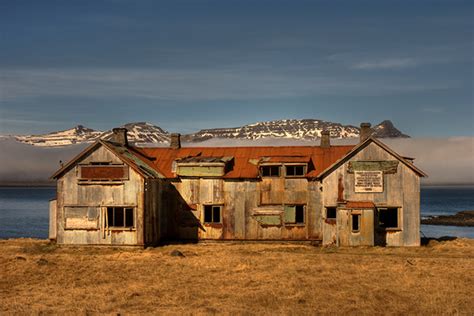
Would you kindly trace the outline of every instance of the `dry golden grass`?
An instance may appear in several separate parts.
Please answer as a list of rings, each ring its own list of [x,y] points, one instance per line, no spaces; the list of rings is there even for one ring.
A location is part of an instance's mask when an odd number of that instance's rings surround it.
[[[174,245],[145,249],[125,249],[101,247],[58,247],[41,240],[19,239],[0,241],[0,314],[184,314],[236,313],[241,314],[422,314],[474,314],[474,240],[460,239],[417,248],[321,248],[300,244],[225,243]],[[179,249],[186,257],[170,256],[171,250]]]

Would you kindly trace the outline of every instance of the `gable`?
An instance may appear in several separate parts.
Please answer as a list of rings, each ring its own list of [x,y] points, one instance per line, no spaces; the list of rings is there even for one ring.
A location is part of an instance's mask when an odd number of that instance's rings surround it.
[[[346,155],[337,161],[322,172],[318,176],[318,178],[323,179],[337,169],[342,165],[360,153],[360,152],[368,150],[372,147],[376,148],[378,152],[373,154],[369,157],[367,157],[363,160],[376,162],[380,161],[380,166],[389,170],[394,167],[388,162],[394,160],[399,162],[407,167],[419,176],[422,177],[427,177],[426,173],[425,173],[414,165],[412,162],[404,158],[387,146],[377,139],[371,137],[362,143],[356,146]],[[355,168],[352,165],[351,168]]]
[[[140,157],[140,155],[135,153],[135,149],[122,146],[118,146],[105,141],[99,140],[80,153],[50,177],[52,179],[57,179],[78,164],[82,163],[87,164],[91,162],[109,164],[117,164],[122,163],[127,165],[133,169],[142,176],[146,178],[158,178],[162,177],[158,171],[154,169],[153,164],[145,157]],[[116,169],[113,173],[117,174]],[[104,172],[104,170],[95,172]]]

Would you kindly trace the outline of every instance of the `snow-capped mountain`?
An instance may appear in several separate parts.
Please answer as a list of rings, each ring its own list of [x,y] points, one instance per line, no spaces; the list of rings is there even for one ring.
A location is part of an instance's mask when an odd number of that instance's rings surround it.
[[[204,129],[199,132],[182,136],[182,142],[199,142],[214,138],[255,140],[265,138],[305,139],[311,140],[320,138],[322,130],[329,130],[332,138],[351,138],[359,136],[359,127],[313,119],[304,119],[300,120],[292,119],[262,122],[231,128],[224,128]],[[98,139],[108,139],[113,134],[111,130],[103,132],[79,125],[71,129],[42,135],[13,136],[17,141],[37,146],[50,147],[64,146],[82,143],[90,143]],[[170,134],[161,128],[152,124],[143,122],[123,124],[128,131],[129,142],[138,145],[168,143]],[[387,120],[373,127],[375,137],[388,138],[409,137],[394,127],[391,121]]]
[[[103,132],[79,125],[71,129],[40,135],[36,135],[14,136],[15,139],[20,142],[37,146],[50,147],[68,146],[69,145],[84,143],[91,143],[100,138],[103,139],[107,139],[112,135],[112,130]],[[120,126],[128,129],[128,137],[130,142],[139,144],[146,143],[164,143],[169,142],[169,133],[157,126],[144,122],[139,122],[135,123],[131,123]]]
[[[76,126],[76,127],[66,130],[40,135],[36,135],[14,136],[15,139],[20,142],[37,146],[51,147],[64,146],[75,144],[92,142],[98,138],[103,132],[95,130],[85,127],[81,125]]]
[[[246,139],[259,139],[268,137],[298,139],[320,139],[322,130],[329,130],[332,138],[347,138],[358,137],[360,132],[359,128],[354,126],[314,119],[305,119],[299,120],[293,119],[291,120],[280,120],[264,122],[260,122],[240,127],[232,128],[203,129],[196,133],[183,136],[183,141],[193,142],[197,142],[213,138]],[[373,128],[375,137],[383,138],[396,137],[408,137],[395,128],[391,121],[387,120],[377,125]]]
[[[145,122],[138,122],[136,123],[130,123],[120,126],[127,129],[128,133],[128,138],[129,142],[137,144],[154,143],[166,143],[170,141],[169,133],[161,128],[152,124]],[[112,130],[103,133],[100,138],[105,139],[110,138],[112,134]]]

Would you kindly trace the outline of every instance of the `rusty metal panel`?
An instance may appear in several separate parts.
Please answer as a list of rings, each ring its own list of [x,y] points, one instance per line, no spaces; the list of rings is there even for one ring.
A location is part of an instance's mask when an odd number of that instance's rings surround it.
[[[265,178],[259,183],[260,199],[260,205],[282,204],[284,203],[285,191],[285,178]]]
[[[128,166],[93,166],[80,165],[80,180],[124,180],[128,179]]]

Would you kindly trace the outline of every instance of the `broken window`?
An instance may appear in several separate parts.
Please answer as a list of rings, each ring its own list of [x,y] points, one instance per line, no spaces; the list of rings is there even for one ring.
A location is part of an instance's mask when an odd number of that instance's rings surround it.
[[[351,216],[352,228],[352,232],[359,232],[360,230],[360,222],[361,214],[352,214]]]
[[[337,209],[336,207],[326,207],[326,219],[336,219]]]
[[[279,177],[280,175],[280,166],[276,165],[277,166],[273,165],[274,166],[261,166],[260,169],[260,173],[262,177]]]
[[[379,226],[385,228],[399,228],[398,217],[398,208],[378,208],[378,214]]]
[[[304,224],[305,222],[305,206],[303,205],[285,205],[284,210],[284,215],[285,223],[288,224]]]
[[[204,223],[221,223],[221,206],[211,205],[205,205],[204,208]]]
[[[134,208],[116,207],[107,207],[107,223],[109,227],[119,227],[130,228],[134,227]]]
[[[306,169],[304,165],[287,165],[285,166],[286,170],[286,176],[304,176],[305,174],[305,169]]]

